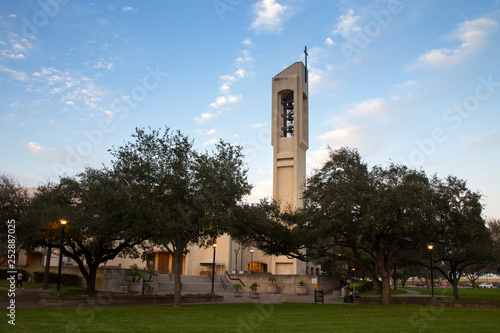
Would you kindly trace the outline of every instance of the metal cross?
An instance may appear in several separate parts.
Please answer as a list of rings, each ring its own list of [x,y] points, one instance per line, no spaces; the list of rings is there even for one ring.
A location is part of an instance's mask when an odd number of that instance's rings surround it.
[[[304,50],[305,58],[305,82],[307,82],[308,71],[307,68],[307,59],[308,55],[307,51],[307,47],[306,45]]]

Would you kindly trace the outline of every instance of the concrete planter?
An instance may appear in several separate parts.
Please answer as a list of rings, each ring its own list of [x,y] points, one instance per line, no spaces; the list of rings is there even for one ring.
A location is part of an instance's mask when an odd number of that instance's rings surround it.
[[[128,289],[129,293],[143,294],[142,293],[142,282],[129,282],[128,285]]]
[[[241,291],[235,291],[233,292],[234,296],[235,297],[242,297],[243,292]]]
[[[278,291],[278,286],[276,285],[268,285],[267,288],[267,293],[272,294],[276,294]]]
[[[295,289],[296,289],[296,293],[299,295],[307,295],[307,286],[296,286]]]
[[[259,299],[260,297],[260,293],[258,292],[250,292],[250,297],[253,299]]]

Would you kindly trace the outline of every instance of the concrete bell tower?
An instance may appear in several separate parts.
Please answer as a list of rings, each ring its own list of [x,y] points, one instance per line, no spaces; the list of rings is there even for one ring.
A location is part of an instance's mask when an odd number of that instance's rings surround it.
[[[273,157],[273,198],[280,202],[282,209],[289,208],[295,209],[302,207],[303,203],[301,195],[305,188],[306,174],[306,151],[308,147],[308,94],[307,67],[301,62],[296,62],[277,75],[272,80],[272,135]],[[284,256],[273,257],[273,274],[306,274],[306,263],[295,259],[289,259]]]
[[[302,201],[301,194],[304,190],[306,175],[306,151],[308,147],[308,93],[307,70],[302,62],[297,62],[292,65],[277,75],[272,80],[272,133],[273,159],[273,198],[281,202],[283,208],[289,206],[293,209],[302,207]]]

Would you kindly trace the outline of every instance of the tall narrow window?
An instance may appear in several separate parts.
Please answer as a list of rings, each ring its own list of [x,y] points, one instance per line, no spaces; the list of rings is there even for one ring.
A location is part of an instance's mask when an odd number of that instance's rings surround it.
[[[282,137],[294,137],[294,95],[292,90],[291,92],[283,94],[281,99],[282,111],[281,116],[283,119],[283,126],[281,127],[282,131]]]

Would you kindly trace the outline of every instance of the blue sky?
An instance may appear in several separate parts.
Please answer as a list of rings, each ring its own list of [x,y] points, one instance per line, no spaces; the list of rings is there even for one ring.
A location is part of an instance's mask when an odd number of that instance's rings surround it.
[[[307,158],[309,171],[325,162],[325,146],[357,148],[370,165],[398,162],[444,177],[451,174],[468,181],[469,187],[484,194],[485,216],[500,218],[500,111],[500,0],[468,1],[412,1],[240,0],[128,1],[8,0],[0,2],[0,172],[15,176],[23,185],[35,186],[64,174],[74,175],[87,166],[98,167],[111,159],[107,150],[128,140],[136,127],[168,127],[178,129],[193,139],[198,150],[210,150],[219,139],[244,146],[250,179],[255,186],[250,200],[272,195],[272,148],[270,142],[271,98],[271,78],[293,63],[304,59],[304,46],[308,46],[310,143]]]

